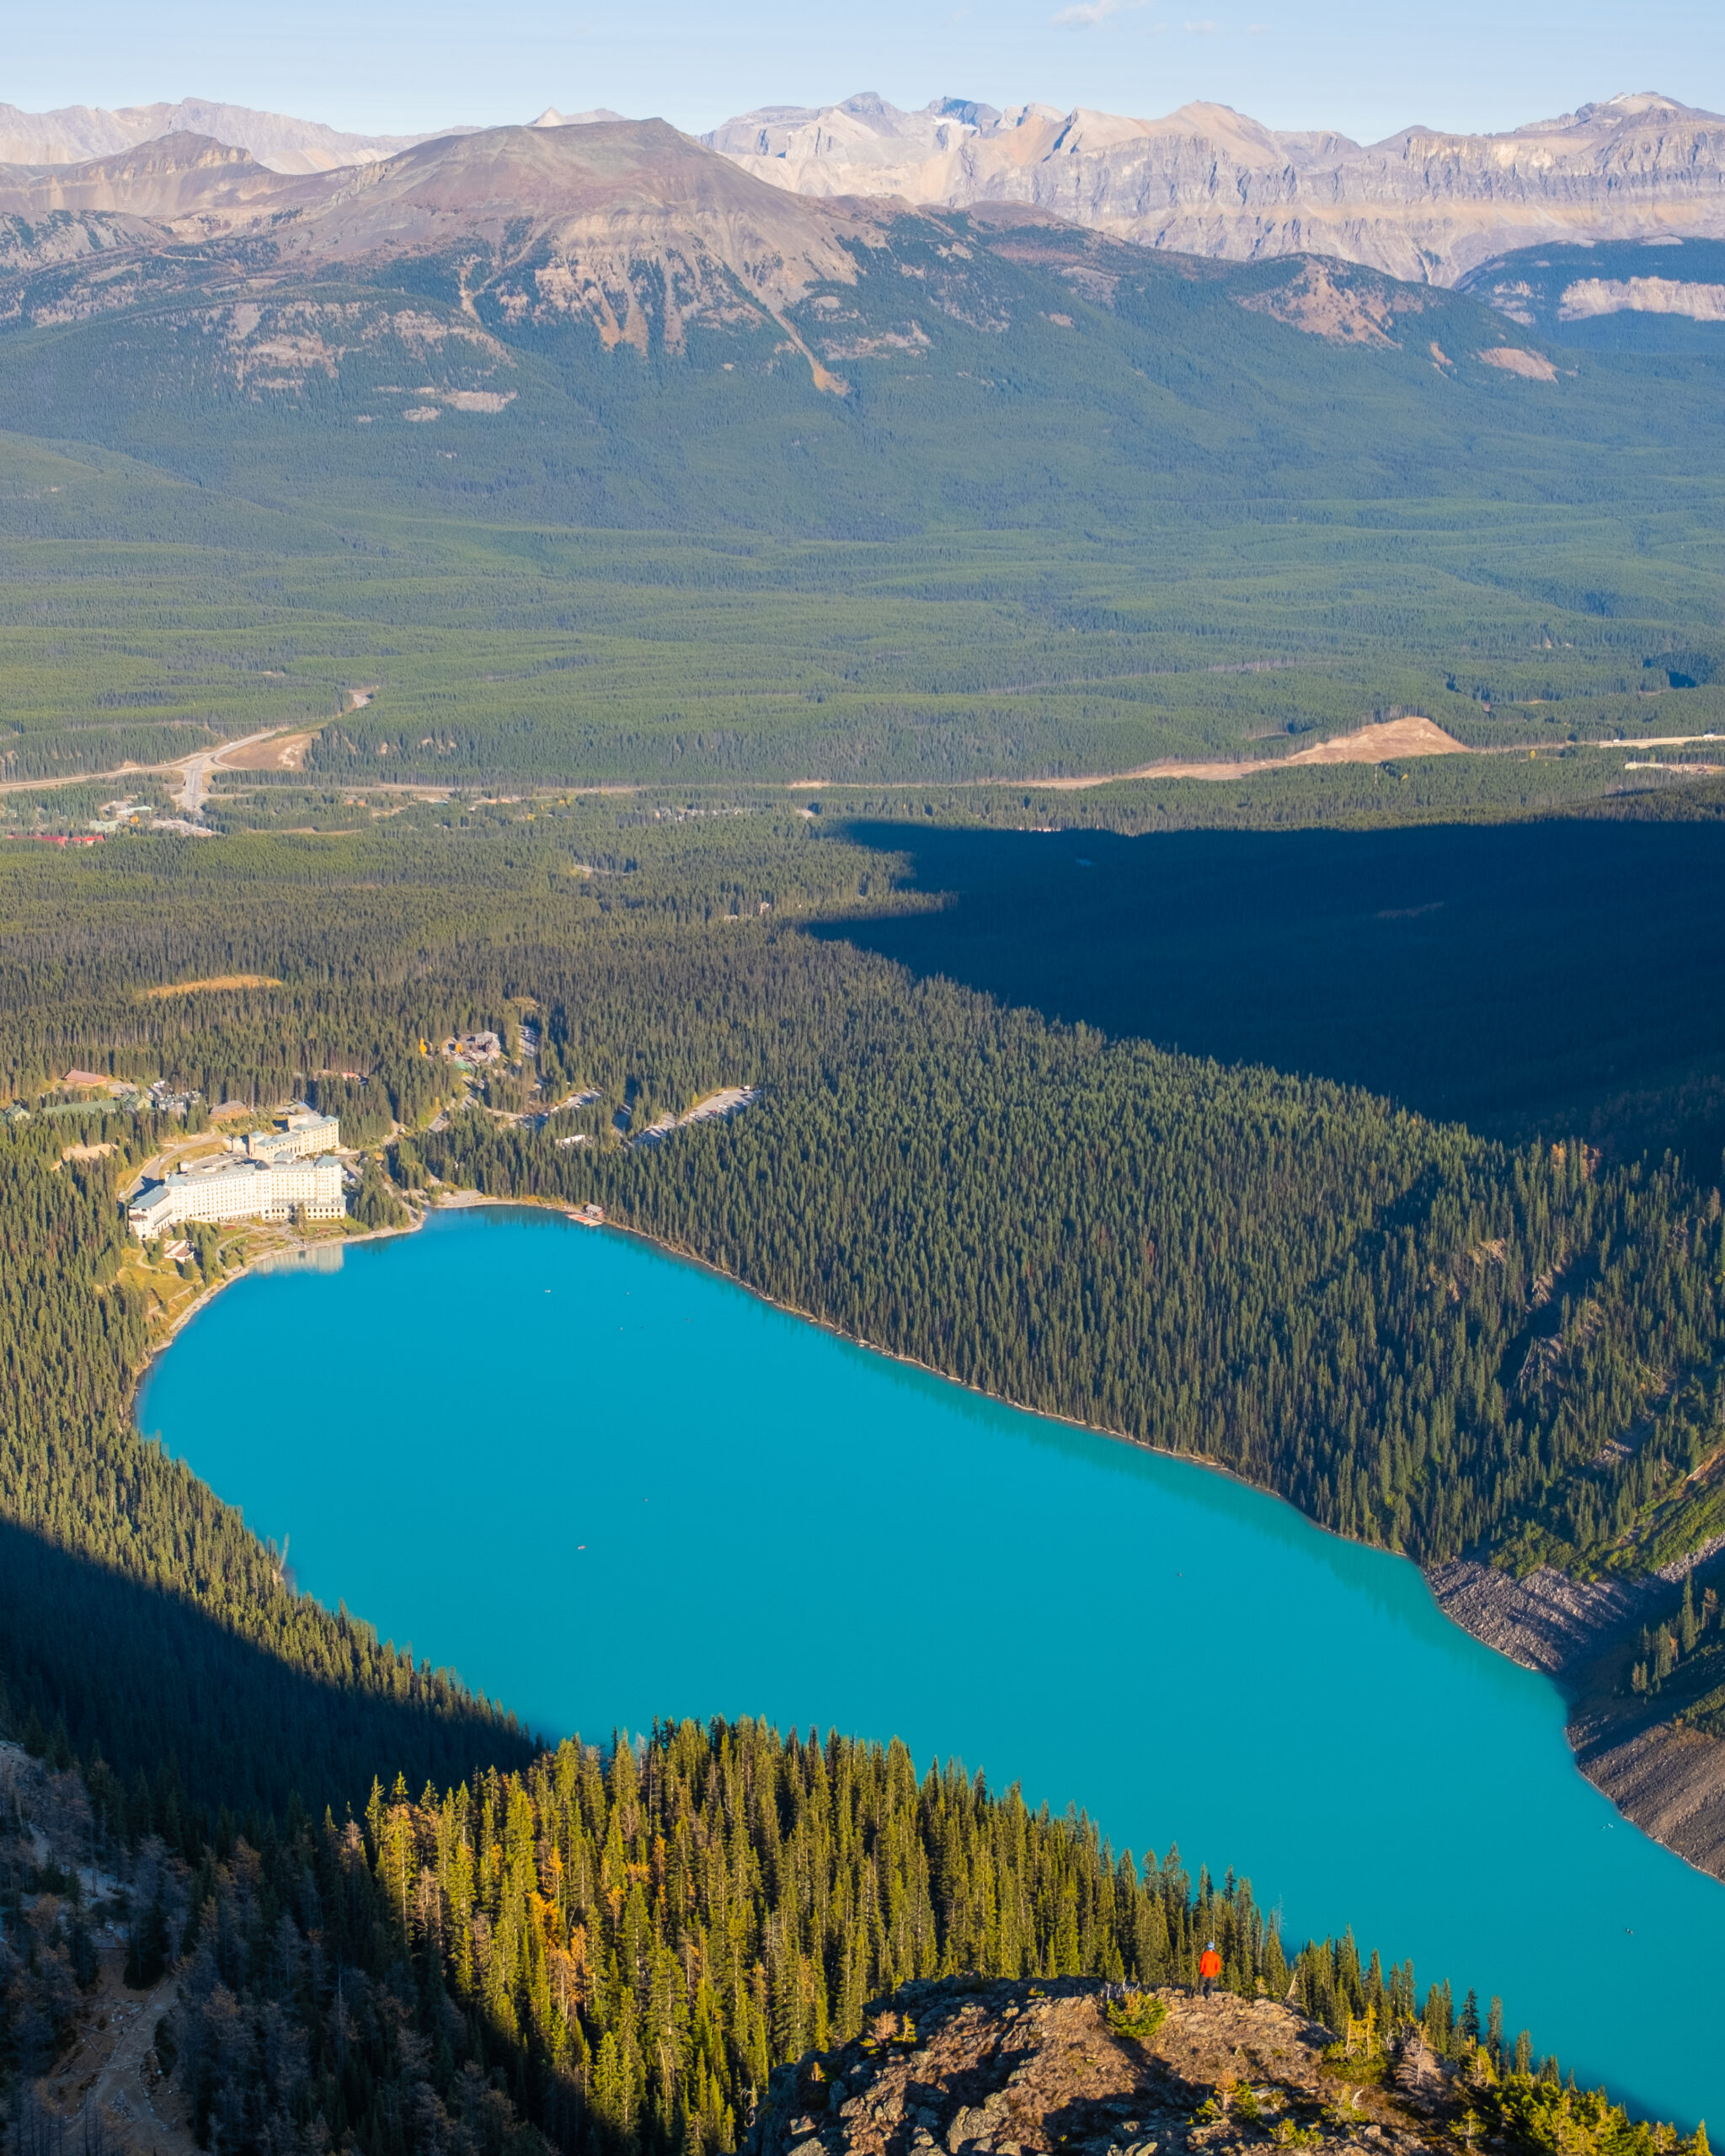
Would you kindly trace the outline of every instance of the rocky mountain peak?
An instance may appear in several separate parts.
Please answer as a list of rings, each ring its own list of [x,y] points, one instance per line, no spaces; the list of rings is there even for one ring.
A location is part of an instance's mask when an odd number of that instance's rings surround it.
[[[578,114],[565,115],[553,107],[548,107],[528,125],[537,129],[576,126],[601,122],[622,122],[626,116],[608,108],[594,108]]]

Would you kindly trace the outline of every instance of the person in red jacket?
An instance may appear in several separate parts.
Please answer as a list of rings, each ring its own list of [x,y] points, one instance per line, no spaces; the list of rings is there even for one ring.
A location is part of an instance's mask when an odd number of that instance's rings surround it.
[[[1199,1972],[1202,1983],[1202,1995],[1206,2000],[1210,1997],[1214,1983],[1220,1977],[1223,1971],[1223,1961],[1212,1939],[1199,1959]]]

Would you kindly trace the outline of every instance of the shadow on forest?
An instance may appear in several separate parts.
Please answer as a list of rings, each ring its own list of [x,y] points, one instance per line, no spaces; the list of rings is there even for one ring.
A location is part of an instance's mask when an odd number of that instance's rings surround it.
[[[443,1788],[480,1765],[520,1766],[531,1753],[526,1737],[471,1705],[451,1713],[323,1679],[255,1646],[180,1598],[77,1556],[12,1522],[0,1520],[0,1660],[11,1724],[22,1730],[33,1715],[47,1728],[62,1716],[72,1748],[88,1761],[96,1748],[129,1788],[141,1770],[149,1780],[154,1808],[183,1806],[180,1817],[157,1819],[170,1833],[200,1812],[206,1821],[225,1803],[233,1812],[283,1812],[293,1790],[313,1810],[362,1804],[374,1774],[387,1786],[399,1769],[416,1792],[428,1780]]]
[[[951,895],[942,910],[831,925],[816,931],[1044,1013],[1231,1063],[1249,1061],[1363,1085],[1430,1114],[1505,1136],[1576,1129],[1613,1154],[1674,1146],[1701,1176],[1717,1175],[1725,1123],[1725,827],[1712,824],[1578,819],[1490,826],[1462,825],[1357,832],[1007,833],[852,823],[845,834],[860,844],[912,857],[913,874],[900,887]]]

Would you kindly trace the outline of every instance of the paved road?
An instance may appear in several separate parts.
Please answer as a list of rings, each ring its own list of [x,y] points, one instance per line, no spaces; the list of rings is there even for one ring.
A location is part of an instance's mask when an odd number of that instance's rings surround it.
[[[210,772],[223,766],[226,759],[232,754],[271,738],[283,729],[273,727],[224,744],[216,750],[200,752],[165,768],[179,770],[183,775],[183,782],[174,798],[176,805],[190,817],[197,818],[208,792]]]
[[[274,726],[243,738],[222,742],[217,748],[162,764],[126,763],[112,771],[64,774],[51,777],[0,782],[0,794],[53,789],[72,785],[120,781],[152,774],[179,773],[183,782],[174,799],[188,814],[196,815],[207,794],[209,772],[223,766],[226,759],[235,752],[278,735],[287,729]]]

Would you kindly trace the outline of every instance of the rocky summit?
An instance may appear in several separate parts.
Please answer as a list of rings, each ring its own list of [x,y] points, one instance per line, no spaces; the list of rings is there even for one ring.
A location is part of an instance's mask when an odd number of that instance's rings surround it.
[[[1455,2067],[1435,2060],[1417,2027],[1405,2028],[1393,2057],[1360,2073],[1332,2033],[1285,2002],[1219,1992],[1209,2001],[1179,1988],[1132,1995],[1087,1978],[986,1982],[968,1979],[907,1983],[876,2010],[860,2039],[777,2070],[745,2145],[748,2156],[1161,2156],[1278,2143],[1291,2146],[1413,2152],[1450,2146],[1450,2130],[1468,2115],[1473,2089]]]

